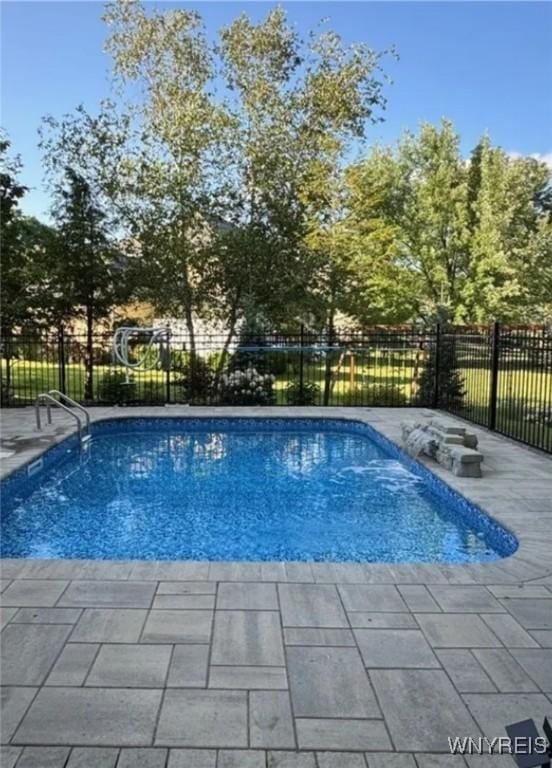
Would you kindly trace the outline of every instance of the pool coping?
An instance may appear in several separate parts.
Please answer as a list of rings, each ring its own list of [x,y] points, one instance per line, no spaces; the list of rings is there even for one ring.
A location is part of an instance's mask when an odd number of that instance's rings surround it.
[[[540,524],[544,515],[548,514],[552,490],[552,459],[478,427],[469,428],[478,434],[485,457],[483,479],[458,478],[429,459],[423,458],[418,462],[453,490],[516,536],[519,546],[513,554],[489,563],[456,564],[300,562],[285,561],[144,561],[1,558],[0,564],[6,578],[25,578],[37,572],[39,564],[42,578],[53,578],[61,572],[86,574],[95,573],[94,578],[111,578],[110,574],[119,573],[121,578],[149,578],[159,578],[160,573],[189,573],[192,579],[211,579],[326,582],[331,583],[454,583],[511,583],[541,578],[552,573],[552,527]],[[303,418],[340,419],[367,424],[400,450],[400,423],[404,420],[422,420],[443,414],[437,411],[415,408],[283,408],[251,407],[215,408],[180,406],[126,408],[90,408],[91,421],[95,423],[112,419],[141,418]],[[25,408],[18,411],[19,420],[13,417],[14,411],[3,411],[3,421],[13,422],[3,440],[16,440],[15,430],[23,427],[25,447],[4,463],[3,480],[76,432],[71,422],[56,426],[53,432],[42,435],[38,446],[35,431],[33,440],[34,409]],[[446,414],[447,420],[463,422]],[[499,468],[500,458],[505,464],[505,469]]]

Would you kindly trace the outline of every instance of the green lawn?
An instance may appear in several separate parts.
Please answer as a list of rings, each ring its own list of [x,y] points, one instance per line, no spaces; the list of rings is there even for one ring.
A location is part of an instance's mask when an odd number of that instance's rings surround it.
[[[414,377],[414,359],[403,355],[370,355],[362,359],[354,358],[352,368],[350,356],[340,359],[337,352],[333,359],[331,405],[387,405],[412,403],[416,392]],[[552,400],[552,373],[513,370],[501,372],[499,379],[497,425],[500,431],[531,443],[550,448],[552,439],[552,428],[541,423],[530,423],[520,412],[520,402],[532,408]],[[58,363],[48,363],[14,360],[11,365],[12,393],[16,404],[32,403],[38,394],[60,386]],[[462,369],[467,395],[462,415],[487,424],[490,381],[488,369]],[[167,389],[167,374],[162,371],[142,371],[134,376],[139,399],[154,402],[165,402]],[[287,403],[286,388],[290,381],[298,381],[299,358],[288,354],[286,366],[281,365],[274,387],[278,405]],[[315,383],[319,388],[316,404],[322,404],[325,371],[324,362],[319,358],[306,356],[304,360],[304,381]],[[67,364],[66,369],[66,394],[78,400],[83,400],[85,373],[83,364]],[[171,402],[186,402],[185,393],[178,380],[178,373],[173,371],[170,377]],[[101,388],[101,381],[106,372],[114,370],[113,366],[99,365],[94,367],[95,398]],[[5,361],[2,361],[2,373],[5,380]],[[382,401],[382,392],[388,394]]]

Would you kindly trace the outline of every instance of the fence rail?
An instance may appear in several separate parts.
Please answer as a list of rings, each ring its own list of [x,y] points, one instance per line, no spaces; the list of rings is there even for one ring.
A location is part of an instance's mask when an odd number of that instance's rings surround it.
[[[188,335],[172,333],[160,365],[151,370],[133,371],[127,384],[125,369],[112,363],[111,334],[94,334],[91,348],[85,336],[63,332],[41,336],[18,335],[1,340],[2,406],[32,405],[38,393],[55,388],[85,404],[159,405],[169,403],[188,403],[200,405],[249,404],[356,406],[435,406],[547,452],[552,452],[552,329],[540,326],[494,326],[420,329],[416,327],[377,327],[366,330],[351,329],[314,333],[302,327],[295,333],[266,333],[239,337],[230,344],[222,334],[198,334],[192,348]],[[452,398],[446,384],[452,368],[462,391]],[[131,346],[138,358],[147,340],[138,337]]]

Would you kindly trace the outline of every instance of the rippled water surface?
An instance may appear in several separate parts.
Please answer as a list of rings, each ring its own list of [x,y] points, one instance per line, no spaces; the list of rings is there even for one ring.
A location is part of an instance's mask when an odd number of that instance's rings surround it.
[[[2,555],[16,557],[60,557],[112,559],[289,560],[309,561],[466,562],[497,559],[503,555],[489,543],[487,533],[468,527],[455,503],[434,493],[426,483],[362,432],[341,428],[324,429],[325,422],[271,424],[232,423],[225,426],[166,420],[150,429],[146,421],[95,434],[88,456],[80,457],[76,450],[66,451],[40,474],[40,479],[16,483],[5,493],[2,520]]]

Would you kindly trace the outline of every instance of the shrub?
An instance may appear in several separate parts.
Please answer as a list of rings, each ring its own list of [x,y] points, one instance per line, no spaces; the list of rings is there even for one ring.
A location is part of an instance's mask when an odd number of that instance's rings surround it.
[[[301,385],[300,380],[295,380],[289,382],[286,388],[286,400],[289,405],[298,406],[309,406],[318,403],[320,392],[320,386],[313,382],[305,382]]]
[[[395,384],[375,384],[365,387],[356,387],[350,390],[343,395],[342,405],[361,407],[368,406],[384,406],[408,405],[408,399],[402,389]]]
[[[95,346],[93,351],[94,365],[102,366],[107,365],[111,365],[114,361],[113,352],[111,347],[101,347]]]
[[[139,389],[139,400],[149,403],[164,403],[166,399],[166,392],[165,385],[163,384],[152,381],[145,381]]]
[[[101,401],[112,404],[123,404],[136,400],[136,384],[133,377],[129,377],[129,381],[127,381],[125,372],[114,370],[105,373],[100,381],[98,394]]]
[[[219,368],[224,369],[227,365],[231,357],[231,353],[227,352],[220,351],[216,351],[208,355],[207,362],[209,366],[213,371],[217,371]]]
[[[190,356],[188,352],[180,349],[170,349],[170,362],[171,370],[180,372],[184,370],[189,361]]]
[[[408,398],[401,388],[396,385],[379,384],[368,387],[364,395],[363,401],[372,406],[399,406],[408,404]],[[363,402],[361,399],[356,402]]]
[[[193,359],[189,358],[184,364],[181,369],[181,378],[174,383],[183,387],[185,397],[187,401],[207,402],[212,392],[215,379],[214,373],[208,362],[203,358],[196,355]]]
[[[356,386],[343,394],[342,401],[342,405],[347,406],[355,406],[360,407],[368,404],[372,404],[372,399],[370,393],[371,387],[364,387]]]
[[[13,404],[15,401],[15,396],[13,388],[3,377],[0,382],[0,407],[6,407]]]
[[[342,405],[355,407],[378,406],[385,407],[408,405],[408,398],[399,386],[392,384],[378,384],[362,387],[358,386],[346,392],[342,398]]]
[[[448,338],[442,334],[439,353],[439,371],[437,387],[438,391],[437,406],[445,410],[458,410],[463,407],[465,395],[464,380],[459,368],[454,340]],[[432,344],[426,364],[420,376],[416,405],[431,407],[434,401],[436,374],[437,356],[435,348]]]
[[[228,363],[228,370],[231,372],[253,369],[260,373],[265,373],[264,353],[260,351],[255,351],[248,349],[246,345],[239,344]],[[256,341],[252,341],[251,344],[256,346]],[[246,346],[245,350],[242,346]]]
[[[232,405],[272,405],[275,401],[273,390],[274,376],[270,374],[262,374],[252,367],[245,370],[236,370],[221,377],[218,388],[219,395],[221,404]]]
[[[265,352],[263,355],[264,359],[264,366],[265,372],[278,376],[284,375],[286,373],[288,365],[288,352],[284,350],[280,351]]]

